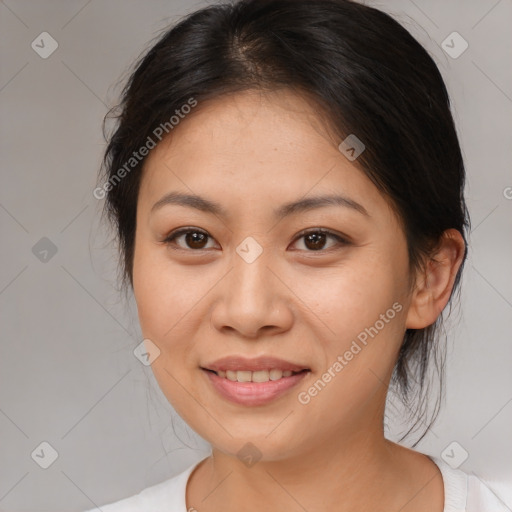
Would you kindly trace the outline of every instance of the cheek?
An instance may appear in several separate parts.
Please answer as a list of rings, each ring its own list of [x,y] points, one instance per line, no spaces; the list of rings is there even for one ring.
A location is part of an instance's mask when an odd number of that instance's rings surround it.
[[[302,280],[296,295],[307,297],[304,301],[316,315],[312,317],[317,330],[315,334],[317,346],[323,354],[323,362],[317,379],[302,390],[298,401],[320,417],[325,418],[324,410],[336,408],[340,414],[334,414],[328,421],[334,429],[341,418],[358,417],[364,405],[387,388],[383,384],[393,368],[403,335],[406,308],[404,291],[406,281],[405,266],[395,260],[375,256],[362,257],[343,268],[338,268],[318,279]]]
[[[161,261],[157,256],[158,251],[147,242],[141,236],[137,236],[135,250],[133,268],[133,284],[134,294],[137,305],[139,320],[144,337],[151,339],[159,344],[164,333],[172,327],[172,314],[180,314],[177,310],[179,304],[173,303],[173,299],[176,295],[174,287],[180,287],[178,274],[172,288],[167,281],[167,273]]]
[[[371,327],[397,301],[402,301],[406,276],[399,258],[383,257],[383,251],[368,250],[359,252],[339,266],[331,269],[317,269],[303,267],[299,270],[282,268],[286,282],[294,283],[293,292],[288,299],[297,311],[299,325],[307,316],[316,325],[315,330],[320,342],[331,345],[335,339],[335,348],[347,344],[365,329]],[[142,331],[145,336],[164,346],[173,345],[173,349],[178,350],[180,341],[190,338],[191,322],[197,323],[197,310],[206,315],[205,301],[208,294],[218,281],[221,274],[214,264],[185,266],[175,263],[159,248],[142,244],[137,247],[134,258],[134,290]]]
[[[325,325],[326,338],[337,340],[337,344],[344,344],[350,341],[366,328],[371,326],[397,302],[403,303],[406,278],[405,271],[390,257],[386,258],[368,251],[365,255],[361,254],[337,268],[304,278],[293,280],[296,284],[294,290]],[[393,311],[387,316],[396,316]]]
[[[190,393],[196,394],[194,381],[190,381],[190,371],[196,371],[192,357],[195,345],[191,342],[192,322],[198,322],[194,317],[198,304],[209,288],[200,271],[176,266],[158,250],[151,246],[147,247],[141,246],[137,248],[134,260],[133,282],[135,299],[137,304],[139,321],[144,338],[150,339],[160,350],[160,354],[150,366],[163,393],[184,419],[193,423],[195,413],[189,412],[190,404]],[[189,393],[182,392],[184,384]]]
[[[170,362],[177,361],[179,355],[182,365],[184,357],[183,352],[191,350],[190,333],[196,323],[199,309],[208,291],[215,283],[213,272],[208,271],[206,267],[196,266],[182,266],[175,263],[167,256],[164,249],[141,244],[136,250],[134,258],[134,293],[138,311],[139,320],[144,337],[148,338],[158,345],[162,353],[163,359]]]

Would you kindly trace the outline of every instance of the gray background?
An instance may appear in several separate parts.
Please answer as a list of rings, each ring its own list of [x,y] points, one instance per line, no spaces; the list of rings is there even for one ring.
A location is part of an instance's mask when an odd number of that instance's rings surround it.
[[[132,298],[122,299],[115,286],[116,255],[98,216],[103,203],[92,196],[104,144],[100,125],[107,108],[114,104],[120,89],[116,84],[159,30],[205,2],[121,0],[40,1],[8,0],[0,3],[1,64],[0,102],[2,186],[0,192],[1,255],[0,282],[1,342],[0,373],[0,509],[11,511],[80,511],[128,496],[181,471],[207,454],[210,448],[179,419],[155,384],[150,368],[142,365],[132,354],[141,337]],[[437,62],[450,90],[468,172],[467,196],[473,224],[460,308],[449,325],[449,352],[446,401],[439,420],[417,449],[438,457],[454,440],[470,454],[460,468],[479,477],[511,508],[512,492],[505,482],[512,481],[512,385],[510,332],[512,327],[511,207],[512,49],[510,33],[512,1],[478,0],[425,1],[395,0],[372,4],[394,15],[426,46]],[[51,444],[60,456],[48,469],[41,469],[30,456],[43,440]],[[48,59],[42,59],[30,46],[42,31],[48,31],[60,46]],[[439,45],[455,30],[470,44],[467,50],[454,60]],[[31,250],[45,236],[58,248],[43,261]],[[396,440],[397,426],[391,421],[389,435]]]

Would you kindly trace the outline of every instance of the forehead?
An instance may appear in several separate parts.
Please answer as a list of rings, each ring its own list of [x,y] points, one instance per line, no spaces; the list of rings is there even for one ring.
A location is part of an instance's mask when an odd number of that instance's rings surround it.
[[[340,193],[359,202],[374,203],[382,200],[380,193],[362,171],[340,153],[336,139],[329,131],[325,120],[314,106],[302,97],[287,91],[264,93],[249,91],[235,95],[224,96],[198,105],[190,115],[185,117],[146,158],[139,199],[155,202],[167,191],[176,190],[219,198],[247,207],[249,202],[279,204],[309,194],[313,195]]]

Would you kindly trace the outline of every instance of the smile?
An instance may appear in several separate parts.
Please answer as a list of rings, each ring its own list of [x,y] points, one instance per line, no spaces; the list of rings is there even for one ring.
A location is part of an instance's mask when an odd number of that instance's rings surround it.
[[[306,366],[269,355],[263,355],[252,359],[241,355],[231,355],[200,366],[202,373],[206,375],[208,384],[218,396],[232,403],[247,406],[259,406],[267,404],[281,397],[288,391],[299,383],[312,370]]]

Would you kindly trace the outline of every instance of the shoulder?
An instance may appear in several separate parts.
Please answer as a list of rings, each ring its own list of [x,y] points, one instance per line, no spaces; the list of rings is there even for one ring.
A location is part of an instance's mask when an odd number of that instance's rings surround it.
[[[468,512],[478,512],[482,510],[488,510],[494,512],[510,512],[510,508],[500,497],[495,483],[489,480],[484,481],[475,475],[468,475]]]
[[[445,507],[444,512],[480,512],[484,511],[493,512],[510,512],[510,508],[502,501],[492,489],[492,482],[487,482],[482,480],[473,474],[468,474],[458,469],[454,469],[441,459],[429,456],[439,468],[443,477],[445,493]]]
[[[160,483],[144,489],[137,494],[113,503],[90,509],[84,512],[167,512],[171,510],[178,512],[186,512],[186,486],[190,475],[194,469],[201,461],[190,466],[179,474]]]

